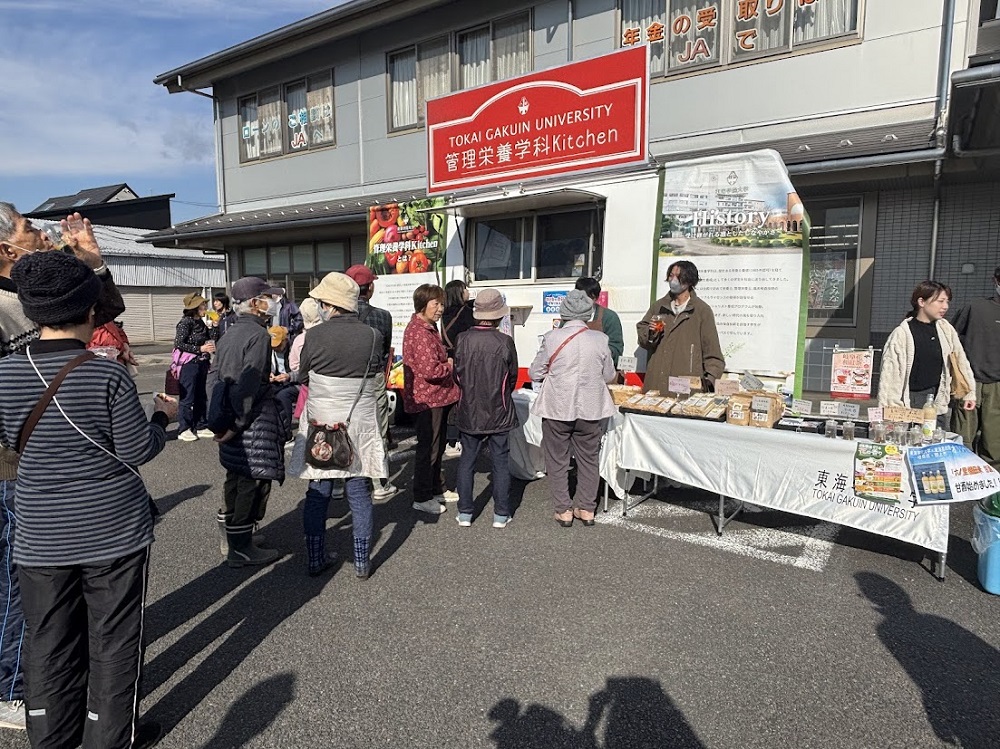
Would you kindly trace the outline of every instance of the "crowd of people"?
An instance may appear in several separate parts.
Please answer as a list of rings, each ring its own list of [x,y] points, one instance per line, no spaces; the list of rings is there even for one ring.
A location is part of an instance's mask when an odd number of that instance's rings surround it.
[[[179,396],[157,395],[148,419],[127,364],[135,362],[125,337],[109,327],[125,308],[88,222],[75,213],[60,224],[70,253],[56,252],[49,238],[8,203],[0,203],[0,556],[8,568],[0,577],[4,614],[0,637],[0,727],[25,728],[34,747],[151,747],[161,729],[137,718],[143,653],[142,620],[155,506],[137,470],[164,449],[169,421],[178,420],[180,441],[213,440],[225,473],[218,523],[220,552],[230,568],[260,567],[281,557],[260,532],[273,484],[291,476],[305,481],[302,517],[307,575],[320,576],[334,568],[335,556],[327,551],[327,513],[331,499],[346,497],[352,514],[353,564],[358,580],[372,575],[373,502],[399,493],[390,480],[391,433],[386,381],[393,325],[390,313],[370,304],[378,277],[362,264],[325,276],[299,307],[284,292],[257,277],[243,277],[211,302],[194,291],[184,299],[171,365]],[[413,421],[417,438],[409,500],[415,512],[438,516],[457,501],[457,524],[468,528],[476,518],[475,469],[485,447],[492,465],[492,527],[503,530],[513,521],[509,438],[519,421],[512,397],[518,382],[518,351],[504,324],[511,312],[501,291],[482,287],[470,302],[467,284],[455,280],[445,287],[423,284],[413,292],[414,310],[403,335],[404,408]],[[620,377],[615,363],[625,350],[621,321],[603,304],[598,280],[583,277],[561,302],[559,325],[543,335],[528,372],[542,426],[548,490],[559,527],[592,526],[597,502],[601,436],[615,408],[607,386]],[[994,297],[966,305],[947,322],[951,291],[939,282],[923,282],[913,291],[911,312],[890,337],[883,354],[880,403],[919,407],[928,400],[995,467],[1000,449],[1000,270],[996,269]],[[665,388],[670,377],[687,377],[710,392],[725,366],[711,307],[697,296],[698,269],[689,261],[677,261],[667,271],[670,293],[655,301],[637,325],[637,344],[648,353],[646,389]],[[446,483],[442,461],[450,438],[459,456],[452,490]],[[88,348],[105,333],[121,357],[97,357]],[[577,480],[571,495],[569,473],[575,459]]]

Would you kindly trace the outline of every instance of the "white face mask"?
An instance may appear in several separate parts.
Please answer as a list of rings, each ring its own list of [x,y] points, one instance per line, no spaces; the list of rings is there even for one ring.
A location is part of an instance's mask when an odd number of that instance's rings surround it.
[[[329,321],[331,314],[332,310],[321,306],[319,310],[319,315],[320,319],[324,322]]]
[[[670,278],[669,281],[669,289],[672,294],[677,295],[681,293],[686,287],[676,278]]]
[[[276,310],[276,306],[272,299],[268,297],[261,297],[257,299],[258,305],[257,309],[264,317],[273,317]],[[261,306],[262,302],[266,302],[267,306]]]

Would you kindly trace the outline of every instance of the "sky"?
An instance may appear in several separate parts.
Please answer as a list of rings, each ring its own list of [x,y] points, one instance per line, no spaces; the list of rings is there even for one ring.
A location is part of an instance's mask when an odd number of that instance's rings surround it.
[[[174,223],[217,212],[212,101],[190,93],[172,94],[151,82],[156,75],[339,4],[340,0],[0,0],[0,26],[4,37],[0,49],[0,78],[3,94],[0,110],[0,201],[13,202],[22,213],[33,210],[49,197],[73,194],[82,189],[126,182],[139,196],[176,193],[171,205]]]

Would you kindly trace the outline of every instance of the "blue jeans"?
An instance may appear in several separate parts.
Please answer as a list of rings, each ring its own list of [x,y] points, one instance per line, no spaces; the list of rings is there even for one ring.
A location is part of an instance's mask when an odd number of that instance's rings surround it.
[[[494,504],[494,513],[499,516],[511,516],[510,495],[511,476],[509,466],[509,433],[477,435],[460,432],[462,452],[459,458],[457,481],[457,489],[459,496],[458,509],[459,513],[470,514],[474,513],[474,483],[475,465],[481,446],[485,443],[489,445],[492,462],[492,492]]]
[[[345,492],[352,514],[353,532],[354,538],[371,538],[373,528],[372,480],[363,476],[345,479]],[[333,479],[310,480],[305,497],[303,509],[303,528],[306,536],[325,535],[328,509],[334,483]]]
[[[180,432],[202,429],[206,427],[207,408],[207,398],[206,383],[209,366],[208,360],[198,357],[182,366],[178,380],[180,389],[180,401],[178,411],[178,423]]]

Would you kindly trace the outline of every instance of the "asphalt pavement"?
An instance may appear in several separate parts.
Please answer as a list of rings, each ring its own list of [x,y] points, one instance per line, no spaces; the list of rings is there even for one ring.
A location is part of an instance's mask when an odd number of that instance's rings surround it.
[[[307,577],[300,515],[305,483],[291,478],[273,492],[264,529],[270,544],[289,552],[280,562],[258,571],[232,570],[221,564],[215,520],[224,475],[211,441],[171,442],[142,473],[163,514],[156,530],[146,620],[148,642],[142,710],[169,730],[159,745],[167,749],[287,748],[584,749],[815,747],[995,747],[1000,745],[1000,621],[996,599],[977,585],[968,505],[953,508],[947,579],[934,579],[928,556],[917,547],[772,511],[745,513],[717,540],[708,512],[718,503],[695,489],[665,489],[620,525],[615,502],[595,527],[560,528],[553,520],[544,480],[514,484],[516,520],[504,530],[491,529],[486,461],[475,485],[483,512],[470,529],[457,526],[454,505],[437,519],[410,509],[411,432],[400,426],[392,467],[404,492],[376,507],[375,569],[369,581],[356,580],[350,562],[350,516],[345,502],[331,502],[329,542],[347,562],[326,578]],[[162,365],[146,364],[138,382],[146,400],[162,386]],[[23,734],[0,730],[0,747],[27,747]],[[455,459],[446,461],[446,477],[454,476]]]

